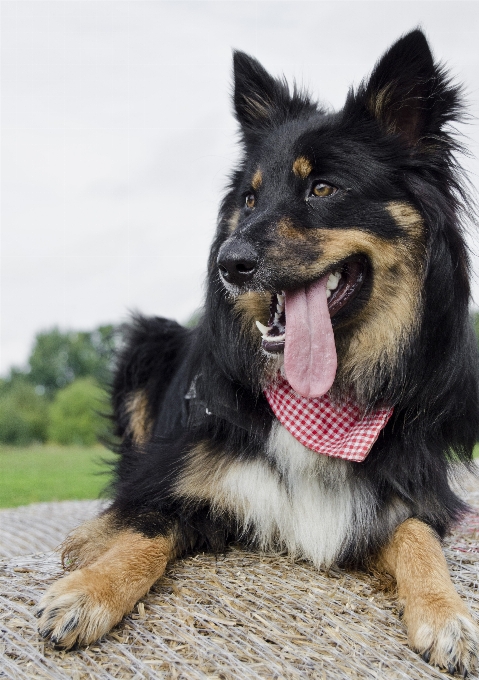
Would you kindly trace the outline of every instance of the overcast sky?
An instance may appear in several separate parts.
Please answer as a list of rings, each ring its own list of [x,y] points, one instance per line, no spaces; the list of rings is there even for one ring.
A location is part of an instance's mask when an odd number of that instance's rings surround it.
[[[446,62],[468,91],[469,111],[476,119],[463,129],[474,157],[464,163],[479,187],[479,2],[397,2],[243,1],[7,0],[1,3],[2,195],[0,374],[25,363],[36,332],[51,328],[89,330],[99,324],[126,320],[129,309],[185,320],[201,305],[206,259],[227,174],[237,158],[236,130],[230,107],[232,47],[255,55],[272,73],[297,80],[330,106],[341,107],[349,85],[359,82],[393,41],[419,24],[425,30],[436,57]],[[475,283],[475,299],[479,303],[479,286]]]

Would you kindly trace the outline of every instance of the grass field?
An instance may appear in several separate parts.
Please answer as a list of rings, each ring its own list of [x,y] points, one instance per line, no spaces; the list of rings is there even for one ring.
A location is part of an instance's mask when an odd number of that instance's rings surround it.
[[[12,507],[37,502],[97,498],[108,481],[108,476],[101,473],[108,469],[101,459],[113,460],[113,454],[100,446],[88,447],[45,445],[25,448],[0,446],[0,507]]]

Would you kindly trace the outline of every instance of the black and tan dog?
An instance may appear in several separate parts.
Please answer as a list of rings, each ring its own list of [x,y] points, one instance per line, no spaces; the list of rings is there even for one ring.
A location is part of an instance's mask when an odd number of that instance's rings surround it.
[[[269,75],[258,62],[242,53],[234,54],[234,106],[242,133],[244,154],[224,199],[208,266],[208,286],[203,317],[194,331],[163,319],[136,318],[130,329],[114,378],[113,401],[117,432],[122,440],[110,510],[76,530],[65,542],[64,559],[73,571],[50,588],[39,605],[40,633],[62,648],[90,643],[111,629],[163,573],[168,561],[196,550],[222,551],[231,539],[265,549],[284,549],[317,565],[374,566],[396,577],[411,646],[434,664],[465,674],[475,665],[478,638],[475,623],[451,583],[439,540],[465,508],[448,484],[453,464],[469,461],[479,430],[476,347],[468,316],[468,259],[460,222],[467,196],[453,154],[458,148],[447,127],[460,115],[460,91],[434,61],[422,32],[416,30],[398,41],[380,60],[369,79],[349,95],[340,113],[325,112],[306,95]]]

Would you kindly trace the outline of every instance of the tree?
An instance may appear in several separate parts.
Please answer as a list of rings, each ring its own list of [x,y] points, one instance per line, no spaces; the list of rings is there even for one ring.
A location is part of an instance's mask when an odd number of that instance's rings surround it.
[[[93,445],[98,439],[98,435],[105,433],[107,422],[100,412],[106,412],[106,394],[91,377],[78,379],[56,393],[55,397],[49,408],[48,439],[59,444]]]
[[[58,328],[37,334],[33,350],[29,359],[30,371],[28,375],[28,380],[35,385],[43,387],[47,396],[53,396],[56,391],[68,385],[78,378],[92,376],[100,384],[106,384],[110,376],[114,350],[117,343],[117,336],[114,331],[114,326],[106,325],[98,328],[91,332],[61,332]]]
[[[25,445],[36,441],[41,442],[46,440],[47,434],[48,406],[44,398],[37,393],[34,386],[27,381],[17,376],[11,384],[3,380],[0,389],[0,442],[6,444]]]

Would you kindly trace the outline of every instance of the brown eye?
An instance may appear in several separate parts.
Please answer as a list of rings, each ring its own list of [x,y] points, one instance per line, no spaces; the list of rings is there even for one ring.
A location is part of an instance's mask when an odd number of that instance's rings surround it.
[[[251,193],[247,195],[245,199],[245,204],[247,208],[251,209],[255,207],[255,198],[254,194]]]
[[[323,182],[316,182],[312,188],[312,195],[319,197],[327,197],[331,196],[337,192],[337,188]]]

